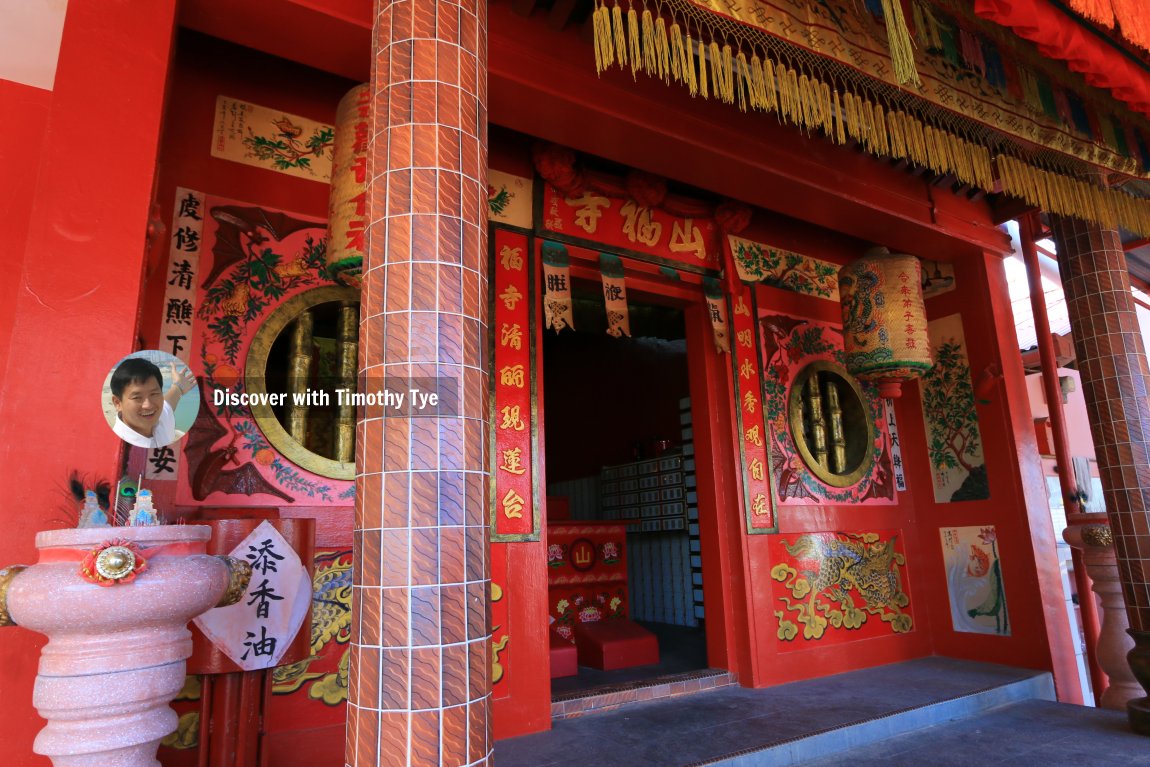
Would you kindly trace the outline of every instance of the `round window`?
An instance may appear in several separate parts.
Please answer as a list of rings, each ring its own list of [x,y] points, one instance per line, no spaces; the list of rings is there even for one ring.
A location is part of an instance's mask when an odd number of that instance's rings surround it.
[[[788,404],[791,437],[808,468],[823,482],[834,487],[848,487],[858,482],[873,463],[874,427],[866,401],[858,382],[844,369],[834,364],[820,361],[809,364],[798,373],[791,387]]]
[[[295,464],[319,475],[337,479],[354,479],[356,407],[341,403],[337,390],[357,390],[358,358],[359,291],[351,287],[321,287],[292,297],[270,315],[253,338],[247,359],[245,386],[258,404],[251,405],[252,416],[270,444]]]

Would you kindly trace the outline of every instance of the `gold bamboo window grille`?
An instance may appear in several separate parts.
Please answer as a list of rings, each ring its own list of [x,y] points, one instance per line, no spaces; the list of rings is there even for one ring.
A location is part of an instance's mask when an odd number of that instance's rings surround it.
[[[338,396],[337,391],[357,391],[359,304],[358,289],[331,286],[318,288],[294,296],[272,312],[254,336],[247,358],[245,382],[249,394],[287,394],[275,405],[257,396],[251,408],[254,420],[270,444],[293,463],[319,475],[337,479],[354,479],[356,409],[349,396]]]
[[[788,404],[790,428],[792,439],[807,467],[822,481],[834,487],[848,487],[860,481],[873,462],[875,428],[865,396],[857,380],[843,368],[832,363],[819,361],[808,364],[798,373],[791,387]]]

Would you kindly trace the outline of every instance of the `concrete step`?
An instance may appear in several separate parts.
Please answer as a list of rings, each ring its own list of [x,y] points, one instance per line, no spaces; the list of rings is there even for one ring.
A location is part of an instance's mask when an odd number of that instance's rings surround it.
[[[552,719],[564,719],[591,713],[598,713],[616,709],[629,704],[653,701],[712,690],[737,684],[736,678],[727,671],[711,669],[674,674],[599,688],[586,692],[576,692],[552,696]]]
[[[1048,673],[939,657],[931,657],[761,689],[726,686],[695,694],[680,694],[645,702],[609,701],[611,710],[559,711],[550,731],[499,741],[494,748],[499,767],[631,767],[638,765],[693,767],[697,765],[808,765],[817,760],[841,758],[849,763],[855,751],[900,736],[976,716],[1019,701],[1054,700],[1053,681]]]
[[[811,731],[786,740],[739,752],[689,763],[688,767],[786,767],[794,765],[810,766],[817,761],[825,767],[840,763],[848,751],[851,767],[858,767],[855,758],[858,750],[879,744],[874,750],[879,753],[883,750],[881,744],[891,739],[988,713],[1007,705],[1024,701],[1054,701],[1055,693],[1051,674],[1042,674],[994,686],[923,705],[911,706],[876,717]],[[920,765],[937,763],[922,760]]]
[[[850,751],[848,761],[842,753],[809,763],[805,767],[837,767],[848,763],[852,767],[967,767],[992,763],[997,767],[1150,767],[1150,740],[1131,731],[1124,712],[1037,700],[1024,700],[951,722],[919,730]]]

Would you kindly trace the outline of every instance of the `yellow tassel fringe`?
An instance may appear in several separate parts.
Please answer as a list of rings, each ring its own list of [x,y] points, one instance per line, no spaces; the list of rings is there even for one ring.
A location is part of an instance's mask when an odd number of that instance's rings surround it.
[[[1111,228],[1120,227],[1150,237],[1150,201],[1133,197],[1008,154],[1002,154],[903,111],[892,109],[890,104],[842,84],[832,85],[810,71],[802,72],[759,51],[745,52],[719,40],[696,40],[675,21],[667,22],[644,9],[641,17],[635,7],[603,4],[595,8],[593,20],[597,72],[603,72],[613,65],[630,70],[684,85],[692,96],[714,97],[745,111],[749,109],[777,113],[781,120],[807,130],[819,130],[838,144],[856,141],[870,153],[908,161],[977,188],[1010,194],[1051,213],[1079,217]],[[929,46],[941,45],[930,11],[915,4],[915,22]],[[892,36],[896,70],[908,62],[913,70],[913,48],[899,55]],[[905,26],[898,0],[883,0],[888,19],[896,14]],[[1023,85],[1028,98],[1039,98],[1035,82],[1023,71]]]

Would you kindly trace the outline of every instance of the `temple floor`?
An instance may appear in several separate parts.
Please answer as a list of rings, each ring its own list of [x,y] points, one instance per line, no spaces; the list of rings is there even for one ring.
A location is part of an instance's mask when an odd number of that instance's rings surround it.
[[[611,671],[606,671],[580,666],[578,675],[553,679],[551,685],[553,700],[563,700],[595,691],[652,680],[659,677],[682,674],[706,668],[706,642],[703,628],[693,628],[653,622],[637,622],[658,637],[660,652],[659,663]]]
[[[665,767],[781,765],[916,765],[1039,764],[1043,765],[1150,765],[1150,740],[1128,732],[1124,713],[1056,703],[1049,673],[939,657],[931,657],[758,690],[732,686],[627,705],[610,711],[554,720],[552,731],[500,741],[495,746],[496,763],[503,767],[660,765]]]

